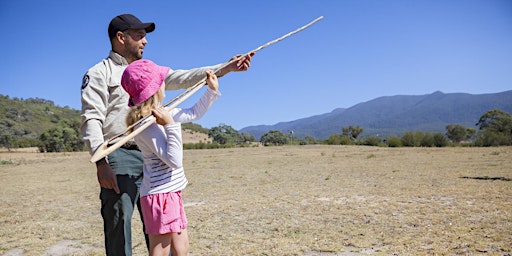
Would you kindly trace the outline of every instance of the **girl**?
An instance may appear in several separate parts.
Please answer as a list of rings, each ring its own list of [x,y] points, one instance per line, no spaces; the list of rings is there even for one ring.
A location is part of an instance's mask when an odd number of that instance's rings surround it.
[[[186,178],[182,164],[183,152],[181,130],[181,123],[194,121],[202,117],[220,95],[218,91],[218,79],[211,70],[206,73],[208,88],[205,93],[193,107],[188,109],[174,108],[170,112],[161,106],[165,93],[164,79],[169,71],[168,67],[159,66],[148,60],[141,60],[133,61],[122,74],[121,85],[130,96],[129,102],[130,110],[127,117],[127,126],[131,125],[150,113],[154,115],[157,122],[151,125],[135,137],[135,141],[142,153],[144,162],[142,183],[140,187],[140,198],[145,230],[149,237],[150,247],[150,255],[157,255],[168,256],[171,249],[173,256],[187,255],[189,243],[186,227],[187,220],[183,204],[181,191],[185,188],[188,182]]]

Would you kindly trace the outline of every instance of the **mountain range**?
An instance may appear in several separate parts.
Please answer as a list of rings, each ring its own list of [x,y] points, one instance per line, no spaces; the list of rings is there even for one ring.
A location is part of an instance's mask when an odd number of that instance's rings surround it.
[[[271,130],[279,130],[286,134],[293,133],[298,139],[307,136],[312,136],[316,139],[326,140],[332,134],[342,134],[342,127],[359,126],[365,130],[359,137],[376,136],[385,138],[393,135],[400,136],[405,132],[410,131],[437,132],[445,133],[447,124],[458,124],[468,128],[477,128],[476,124],[482,115],[491,109],[499,109],[512,114],[512,90],[499,93],[481,94],[455,93],[445,93],[438,91],[425,95],[400,95],[379,97],[369,101],[357,104],[348,108],[338,108],[329,113],[322,114],[287,122],[282,122],[272,125],[259,125],[242,128],[239,132],[246,132],[254,136],[258,140],[264,134]]]

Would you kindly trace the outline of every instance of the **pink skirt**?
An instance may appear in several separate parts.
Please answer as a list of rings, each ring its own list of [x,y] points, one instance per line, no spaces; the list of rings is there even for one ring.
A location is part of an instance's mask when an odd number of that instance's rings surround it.
[[[178,233],[187,228],[187,220],[183,204],[181,191],[179,192],[170,192],[145,196],[140,198],[141,207],[142,211],[146,234],[157,234]]]

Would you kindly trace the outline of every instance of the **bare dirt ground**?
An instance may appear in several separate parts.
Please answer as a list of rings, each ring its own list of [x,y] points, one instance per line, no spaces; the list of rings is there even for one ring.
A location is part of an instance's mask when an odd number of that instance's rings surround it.
[[[268,147],[185,151],[185,168],[190,184],[184,191],[185,205],[189,221],[190,255],[405,255],[510,255],[512,251],[512,147],[486,148],[389,148],[354,146],[312,146]],[[103,248],[102,222],[99,211],[98,186],[93,165],[88,162],[88,153],[39,153],[19,152],[0,152],[0,255],[19,256],[42,255],[104,255]],[[133,226],[134,255],[146,255],[140,221],[135,213]]]

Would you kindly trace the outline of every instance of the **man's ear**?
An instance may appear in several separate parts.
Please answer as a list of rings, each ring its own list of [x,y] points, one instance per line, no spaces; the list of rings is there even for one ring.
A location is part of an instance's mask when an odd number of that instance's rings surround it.
[[[116,39],[120,44],[124,44],[126,36],[125,38],[125,36],[123,32],[119,31],[117,32],[116,33]]]

